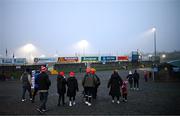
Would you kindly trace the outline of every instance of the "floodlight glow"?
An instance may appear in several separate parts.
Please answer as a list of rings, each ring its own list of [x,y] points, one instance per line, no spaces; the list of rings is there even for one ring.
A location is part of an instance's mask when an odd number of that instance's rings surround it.
[[[151,53],[149,56],[148,54],[148,57],[152,57]]]
[[[43,54],[39,57],[44,58],[45,58],[45,55]]]
[[[164,54],[163,53],[162,58],[166,58],[166,55]]]
[[[35,46],[31,44],[26,44],[23,48],[25,51],[29,53],[35,50]]]
[[[152,29],[152,32],[155,32],[156,30],[156,28],[154,26]]]
[[[86,40],[81,40],[78,44],[79,47],[82,48],[86,48],[88,45],[88,41]]]

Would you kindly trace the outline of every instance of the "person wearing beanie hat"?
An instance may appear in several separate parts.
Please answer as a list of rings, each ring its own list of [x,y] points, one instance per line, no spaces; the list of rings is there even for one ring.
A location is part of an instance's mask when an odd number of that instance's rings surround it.
[[[75,73],[74,72],[70,72],[69,74],[69,78],[67,80],[67,87],[68,87],[67,91],[67,95],[69,98],[69,106],[75,105],[76,104],[75,101],[76,92],[78,92],[79,91],[77,79],[76,80]]]
[[[41,72],[46,72],[47,70],[48,69],[44,66],[41,66]]]
[[[46,110],[47,112],[46,105],[48,98],[48,91],[51,84],[51,80],[50,82],[49,77],[46,72],[46,67],[42,66],[41,67],[41,73],[40,73],[38,78],[39,90],[40,99],[41,103],[39,108],[37,110],[41,113],[45,112]]]
[[[59,73],[57,77],[57,91],[59,95],[58,102],[58,104],[56,105],[60,106],[61,99],[62,99],[62,103],[63,107],[65,104],[65,100],[66,86],[66,82],[67,84],[65,77],[65,75],[63,71],[59,72]]]
[[[82,81],[82,85],[84,88],[85,96],[86,100],[85,98],[85,104],[87,104],[89,106],[93,105],[91,103],[93,92],[94,87],[96,86],[97,78],[93,78],[95,77],[90,73],[91,71],[88,67],[86,70],[86,75],[85,73],[83,80]]]
[[[100,85],[100,79],[96,74],[96,70],[93,68],[91,68],[91,73],[94,79],[95,77],[97,81],[96,80],[95,87],[93,89],[93,94],[92,95],[93,99],[96,99],[97,95],[97,90]]]
[[[133,87],[133,75],[131,71],[129,71],[129,73],[126,78],[127,78],[128,81],[130,85],[130,88],[132,91]]]

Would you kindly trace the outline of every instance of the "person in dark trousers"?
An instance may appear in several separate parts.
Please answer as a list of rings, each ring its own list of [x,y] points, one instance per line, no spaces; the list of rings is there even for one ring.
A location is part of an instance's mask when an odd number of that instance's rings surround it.
[[[95,86],[93,90],[93,96],[92,94],[93,99],[96,99],[97,95],[97,90],[100,85],[100,81],[99,77],[95,74],[96,72],[97,71],[93,68],[91,68],[91,74],[93,77],[94,78],[98,79],[97,80],[95,84]]]
[[[58,106],[60,106],[60,103],[62,99],[62,103],[63,107],[65,104],[65,100],[66,86],[66,82],[67,84],[65,77],[65,75],[63,71],[59,72],[59,75],[57,77],[57,91],[59,95],[58,102]]]
[[[32,96],[32,103],[34,103],[36,94],[37,94],[39,87],[38,79],[39,77],[40,71],[38,69],[36,72],[35,70],[34,81],[34,90]]]
[[[22,95],[22,101],[23,103],[26,99],[25,98],[26,89],[27,91],[28,89],[30,100],[32,100],[31,85],[31,75],[29,73],[29,69],[26,69],[26,70],[22,75],[20,79],[22,83],[23,92]]]
[[[39,88],[40,99],[41,103],[40,106],[37,110],[41,113],[44,113],[46,110],[47,112],[46,105],[48,98],[48,91],[51,84],[51,81],[49,80],[49,76],[47,75],[46,70],[47,70],[45,66],[41,66],[41,74],[40,72],[38,80]]]
[[[133,87],[133,75],[131,71],[129,71],[129,73],[127,77],[127,79],[130,85],[130,88],[132,91]]]
[[[82,81],[82,85],[84,88],[86,100],[85,99],[85,104],[87,104],[89,106],[93,105],[92,104],[92,100],[93,90],[96,84],[97,80],[97,79],[93,77],[95,76],[92,76],[90,72],[92,71],[90,70],[92,69],[88,68],[86,69],[86,73]]]
[[[119,100],[121,95],[120,88],[121,87],[123,82],[121,77],[119,75],[117,70],[115,70],[111,76],[111,78],[109,80],[108,84],[108,88],[110,88],[109,96],[110,94],[112,97],[112,103],[116,102],[114,100],[114,99],[116,96],[118,105],[120,102]]]
[[[75,100],[76,92],[78,92],[79,91],[77,79],[75,77],[75,73],[74,72],[70,72],[69,75],[70,76],[67,80],[67,87],[68,87],[67,91],[67,95],[69,98],[69,106],[72,106],[76,104]]]
[[[136,69],[133,75],[134,81],[134,90],[139,90],[139,77],[140,79],[139,74]]]

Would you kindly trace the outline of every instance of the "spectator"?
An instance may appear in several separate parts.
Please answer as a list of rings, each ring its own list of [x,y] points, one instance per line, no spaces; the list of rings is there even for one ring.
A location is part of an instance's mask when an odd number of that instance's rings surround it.
[[[148,72],[146,71],[144,71],[144,77],[146,83],[148,80]]]
[[[131,91],[133,88],[133,75],[131,71],[129,71],[129,73],[127,77],[128,82],[129,81]]]
[[[59,95],[58,102],[58,106],[60,106],[61,99],[62,99],[62,103],[63,107],[65,104],[65,100],[66,86],[66,81],[64,72],[63,71],[58,73],[60,74],[57,76],[57,91]]]
[[[35,73],[33,77],[34,79],[34,90],[32,96],[32,103],[34,103],[36,94],[37,94],[39,87],[39,85],[38,80],[40,72],[38,69],[36,72],[35,70]]]
[[[41,113],[45,112],[46,110],[47,112],[46,105],[48,98],[48,91],[51,84],[51,81],[49,80],[49,76],[47,75],[46,70],[47,70],[45,66],[41,66],[41,74],[40,72],[38,80],[39,88],[40,99],[41,103],[40,106],[37,110]]]
[[[127,102],[127,96],[128,92],[127,87],[128,81],[123,81],[123,83],[121,87],[122,91],[123,101],[126,102]]]
[[[84,88],[85,92],[85,98],[86,96],[85,104],[88,104],[86,105],[91,106],[92,104],[92,100],[93,90],[96,84],[97,80],[97,79],[92,77],[95,77],[90,74],[91,70],[92,69],[88,68],[86,69],[86,73],[82,81],[82,84]]]
[[[30,100],[32,100],[31,85],[31,77],[29,73],[29,69],[26,69],[24,73],[22,75],[20,79],[22,83],[23,92],[22,95],[22,101],[23,103],[26,99],[25,98],[26,89],[27,91],[28,89]]]
[[[93,96],[92,94],[93,99],[96,99],[97,95],[97,90],[100,85],[100,81],[99,77],[95,74],[96,72],[97,71],[93,68],[91,68],[91,73],[94,79],[95,77],[97,81],[96,80],[95,86],[93,90]]]
[[[79,91],[78,86],[77,79],[75,77],[75,73],[74,72],[70,72],[69,75],[70,76],[67,80],[67,84],[68,90],[67,91],[67,95],[69,98],[69,106],[71,106],[76,104],[75,101],[76,91]]]
[[[139,90],[139,73],[137,71],[136,69],[133,75],[134,81],[134,90]]]
[[[110,88],[109,96],[110,94],[112,97],[112,103],[116,102],[114,100],[115,96],[117,99],[117,103],[119,104],[120,103],[119,99],[121,95],[120,88],[122,86],[122,82],[123,82],[121,77],[119,75],[116,69],[111,76],[111,78],[109,80],[108,84],[108,88]]]

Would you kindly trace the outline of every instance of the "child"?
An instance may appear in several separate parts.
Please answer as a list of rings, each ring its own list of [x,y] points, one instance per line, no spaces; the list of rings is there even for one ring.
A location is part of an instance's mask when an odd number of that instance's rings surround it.
[[[122,90],[123,102],[127,102],[127,85],[128,81],[123,81],[123,83],[121,87]]]
[[[58,102],[58,106],[60,106],[61,98],[62,100],[62,104],[64,107],[65,103],[65,96],[64,96],[66,92],[66,81],[64,72],[60,72],[58,76],[57,77],[57,91],[59,95]]]
[[[67,95],[69,98],[69,106],[75,105],[75,101],[76,91],[79,91],[78,86],[77,79],[75,77],[75,73],[74,72],[70,72],[69,75],[70,76],[67,80],[67,84],[68,90],[67,91]]]

